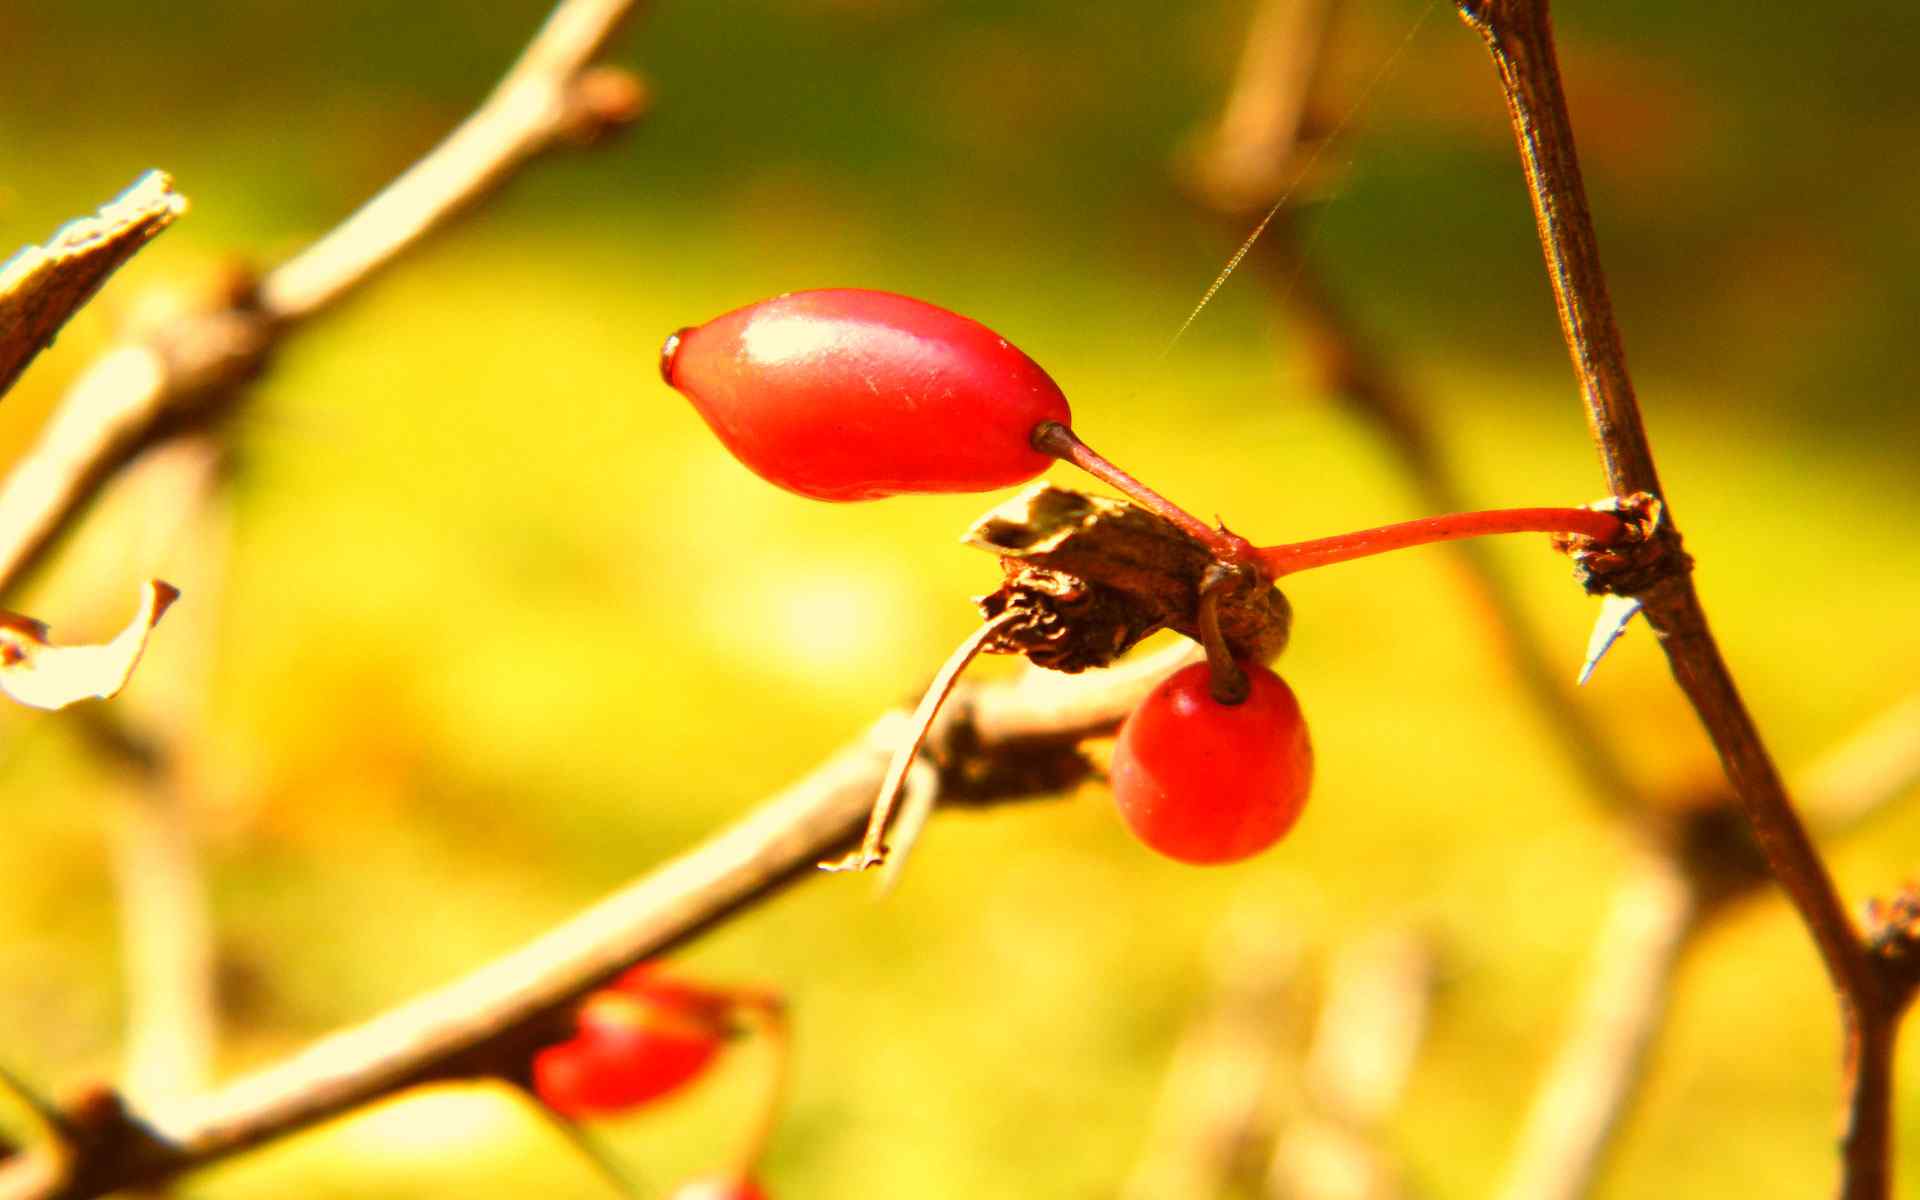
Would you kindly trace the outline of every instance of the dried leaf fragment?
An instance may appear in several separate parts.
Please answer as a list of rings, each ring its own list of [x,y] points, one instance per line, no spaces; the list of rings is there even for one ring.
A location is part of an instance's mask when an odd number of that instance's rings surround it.
[[[44,623],[21,615],[0,611],[0,690],[21,704],[52,711],[84,699],[113,697],[125,685],[144,652],[151,631],[180,592],[174,586],[156,579],[144,585],[138,610],[125,628],[112,640],[102,645],[54,646],[47,641],[48,629]]]
[[[133,254],[186,210],[186,199],[174,190],[171,178],[158,170],[147,172],[93,217],[74,220],[62,227],[45,246],[26,246],[0,266],[0,393],[4,393],[66,322]]]

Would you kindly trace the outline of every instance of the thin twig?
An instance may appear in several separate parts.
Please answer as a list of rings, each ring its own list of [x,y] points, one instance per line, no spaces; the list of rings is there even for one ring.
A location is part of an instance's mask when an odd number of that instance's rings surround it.
[[[884,862],[888,854],[885,838],[899,793],[931,730],[934,721],[964,671],[995,634],[1018,619],[1018,614],[1005,613],[980,625],[958,645],[930,682],[910,719],[911,723],[890,761],[877,796],[859,849],[840,861],[820,864],[828,871],[864,870]]]
[[[1395,928],[1369,935],[1343,947],[1334,961],[1304,1065],[1303,1111],[1280,1132],[1269,1165],[1266,1194],[1278,1200],[1395,1200],[1407,1193],[1397,1164],[1384,1140],[1384,1126],[1398,1107],[1430,1021],[1435,961],[1428,939],[1411,929]]]
[[[172,180],[161,171],[148,171],[93,217],[68,222],[44,247],[29,245],[0,266],[0,395],[4,395],[31,362],[119,267],[186,209],[186,199],[173,190]]]
[[[647,1194],[618,1156],[574,1119],[553,1109],[536,1092],[514,1085],[514,1089],[552,1130],[560,1135],[567,1143],[615,1193],[630,1200],[639,1200]]]
[[[12,587],[109,476],[148,443],[184,425],[208,422],[230,410],[236,391],[262,369],[271,351],[292,327],[348,293],[448,220],[497,188],[531,157],[559,143],[588,140],[634,120],[645,106],[645,88],[627,72],[589,69],[637,0],[563,0],[489,98],[443,142],[330,234],[249,286],[239,285],[214,310],[182,318],[152,335],[109,351],[76,380],[40,439],[0,485],[0,593]]]
[[[1642,1080],[1650,1050],[1667,1009],[1675,969],[1704,912],[1688,875],[1664,854],[1648,853],[1632,868],[1617,889],[1606,920],[1591,952],[1592,968],[1577,1017],[1535,1094],[1523,1133],[1509,1165],[1501,1200],[1577,1200],[1589,1193],[1616,1130]]]
[[[70,720],[98,753],[108,781],[127,1011],[122,1087],[137,1104],[166,1102],[202,1089],[211,1079],[217,1037],[214,933],[191,820],[191,748],[196,744],[224,572],[227,535],[222,490],[224,455],[218,438],[205,433],[172,438],[151,448],[116,477],[80,553],[67,559],[62,589],[83,595],[104,590],[94,579],[124,573],[129,562],[153,571],[163,566],[188,585],[190,599],[171,621],[165,647],[171,669],[147,677],[117,704],[69,709]]]
[[[91,1125],[70,1169],[61,1172],[31,1153],[0,1166],[0,1199],[73,1200],[172,1178],[409,1087],[438,1080],[510,1073],[559,1029],[572,1003],[636,963],[661,954],[797,882],[820,877],[814,863],[853,842],[863,827],[893,743],[876,732],[898,728],[889,720],[733,826],[532,943],[438,990],[202,1097],[152,1113],[99,1118]],[[1138,698],[1143,682],[1129,672],[1033,683],[1032,672],[1015,683],[960,690],[953,705],[966,718],[943,725],[953,744],[941,748],[941,759],[956,763],[942,793],[948,803],[984,803],[1058,791],[1091,769],[1074,748],[1082,737],[1112,730]]]
[[[1677,679],[1710,736],[1775,876],[1789,895],[1813,937],[1839,998],[1846,1039],[1844,1072],[1849,1099],[1843,1145],[1842,1195],[1852,1200],[1880,1200],[1890,1190],[1890,1064],[1895,1018],[1850,917],[1790,800],[1710,630],[1690,576],[1682,569],[1659,572],[1620,590],[1639,598]],[[1623,501],[1639,492],[1661,499],[1661,489],[1609,299],[1559,76],[1546,0],[1459,0],[1463,17],[1485,40],[1500,79],[1516,135],[1563,329],[1609,484]],[[1682,563],[1669,510],[1666,540]]]
[[[1204,1007],[1186,1027],[1173,1051],[1142,1156],[1120,1191],[1123,1200],[1214,1200],[1257,1178],[1260,1153],[1272,1136],[1276,1082],[1298,1077],[1298,1026],[1304,1024],[1302,991],[1305,947],[1290,934],[1289,925],[1271,914],[1250,911],[1233,915],[1214,936],[1210,993]]]
[[[1811,819],[1825,832],[1837,832],[1855,827],[1920,784],[1920,692],[1895,704],[1799,774],[1796,788]]]
[[[125,1087],[138,1102],[163,1102],[200,1091],[210,1079],[216,1043],[216,1016],[214,935],[191,830],[182,801],[164,762],[151,771],[129,770],[117,790],[115,854],[128,1010]]]
[[[1529,1118],[1508,1169],[1503,1200],[1573,1200],[1590,1192],[1643,1081],[1682,961],[1693,942],[1718,916],[1771,883],[1766,863],[1749,839],[1732,796],[1708,795],[1684,804],[1674,796],[1657,807],[1666,818],[1662,835],[1642,849],[1620,885],[1590,956],[1590,974],[1581,1005],[1536,1095]],[[1880,715],[1796,776],[1796,788],[1828,833],[1842,834],[1911,791],[1920,778],[1920,698],[1909,698]]]

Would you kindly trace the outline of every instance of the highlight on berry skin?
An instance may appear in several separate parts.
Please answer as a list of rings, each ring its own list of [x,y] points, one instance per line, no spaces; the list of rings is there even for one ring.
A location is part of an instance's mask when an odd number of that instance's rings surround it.
[[[1026,482],[1046,470],[1053,460],[1030,443],[1032,431],[1044,421],[1069,422],[1070,410],[1062,391],[1037,363],[992,330],[966,317],[913,298],[860,288],[792,292],[747,306],[669,336],[660,354],[663,379],[685,396],[737,460],[773,484],[812,498],[837,501],[868,500],[901,493],[984,491]]]

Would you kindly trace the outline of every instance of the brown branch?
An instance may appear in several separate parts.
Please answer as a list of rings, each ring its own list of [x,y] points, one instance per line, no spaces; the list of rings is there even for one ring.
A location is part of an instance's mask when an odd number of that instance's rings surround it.
[[[148,171],[92,218],[77,219],[62,227],[44,247],[27,246],[0,267],[0,395],[4,395],[31,362],[52,341],[63,326],[126,261],[186,209],[186,199],[173,190],[172,180],[161,171]]]
[[[0,1199],[74,1200],[170,1179],[406,1088],[435,1081],[510,1073],[537,1047],[562,1035],[564,1018],[573,1002],[642,959],[659,955],[796,883],[822,876],[815,863],[852,845],[864,824],[899,726],[889,720],[727,830],[531,943],[461,979],[359,1026],[326,1038],[291,1058],[181,1105],[137,1116],[99,1097],[64,1116],[74,1131],[67,1166],[38,1151],[0,1165]],[[1157,678],[1142,671],[1120,670],[1060,681],[1025,678],[1015,683],[962,689],[952,705],[962,716],[943,725],[935,755],[946,765],[941,794],[948,803],[988,803],[1062,790],[1091,769],[1075,748],[1082,737],[1112,730]]]
[[[643,86],[627,72],[590,68],[636,0],[562,0],[516,63],[486,101],[443,142],[334,231],[255,282],[239,281],[211,310],[188,316],[103,356],[73,385],[43,435],[0,486],[0,593],[13,586],[109,476],[145,446],[183,426],[204,424],[230,412],[240,388],[263,369],[274,346],[298,322],[337,301],[441,225],[494,190],[531,157],[559,143],[588,140],[636,119],[646,102]]]
[[[1846,1035],[1845,1073],[1850,1100],[1843,1142],[1843,1195],[1856,1200],[1885,1197],[1890,1187],[1890,1059],[1894,1022],[1887,999],[1830,878],[1797,815],[1715,642],[1689,575],[1681,568],[1634,587],[1677,680],[1706,728],[1774,873],[1808,926],[1839,998]],[[1602,269],[1559,76],[1546,0],[1459,0],[1463,18],[1484,38],[1498,73],[1513,124],[1563,329],[1610,486],[1622,500],[1639,492],[1661,498],[1660,483],[1627,368]],[[1666,541],[1676,552],[1680,537],[1668,520]]]

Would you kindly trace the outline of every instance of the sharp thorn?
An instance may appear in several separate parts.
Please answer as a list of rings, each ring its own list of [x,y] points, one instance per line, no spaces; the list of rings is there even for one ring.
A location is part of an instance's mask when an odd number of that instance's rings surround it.
[[[1589,640],[1585,658],[1577,679],[1577,685],[1584,685],[1590,680],[1602,658],[1619,639],[1634,616],[1642,610],[1641,601],[1636,598],[1608,594],[1604,599]]]

